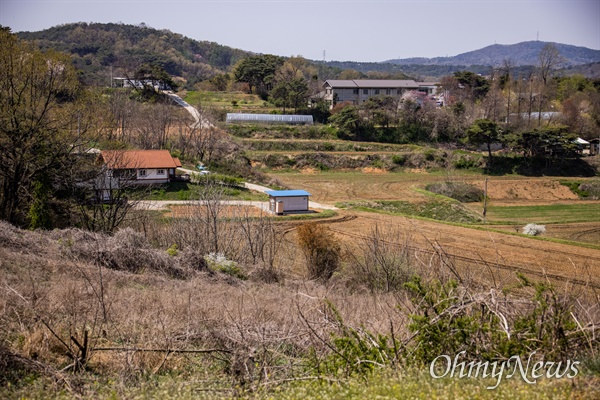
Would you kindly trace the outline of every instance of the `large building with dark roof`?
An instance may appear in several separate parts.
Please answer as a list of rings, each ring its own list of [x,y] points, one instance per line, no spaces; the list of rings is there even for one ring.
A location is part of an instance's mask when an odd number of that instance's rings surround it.
[[[350,102],[354,104],[360,104],[372,97],[383,96],[394,97],[400,99],[406,92],[413,91],[421,91],[430,95],[435,93],[436,83],[428,82],[416,82],[413,80],[327,80],[323,85],[325,90],[322,94],[323,99],[332,105],[336,103],[345,102]]]

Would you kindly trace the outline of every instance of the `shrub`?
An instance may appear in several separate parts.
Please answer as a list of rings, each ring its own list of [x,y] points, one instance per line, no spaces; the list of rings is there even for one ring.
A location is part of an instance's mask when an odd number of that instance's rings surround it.
[[[430,161],[434,161],[435,157],[435,153],[436,153],[434,149],[426,149],[423,154],[424,154],[425,160]]]
[[[166,251],[168,255],[173,257],[177,255],[178,251],[178,247],[175,243],[171,245]]]
[[[334,144],[333,144],[329,142],[326,142],[321,145],[321,149],[324,151],[334,151],[335,147]]]
[[[595,200],[600,199],[600,181],[588,181],[590,182],[583,183],[578,187],[579,191],[583,193],[585,193],[585,197]]]
[[[348,264],[354,281],[369,288],[372,292],[381,291],[387,292],[394,291],[399,291],[412,275],[409,253],[409,238],[399,230],[389,227],[383,228],[375,225],[367,237],[358,243],[359,253],[358,257],[351,252]]]
[[[459,158],[454,160],[453,162],[453,166],[458,169],[468,169],[477,167],[477,161],[473,158],[469,156],[465,155],[460,155]]]
[[[523,234],[533,236],[537,236],[542,234],[546,232],[546,228],[545,225],[539,225],[532,223],[530,223],[525,226],[522,231]]]
[[[462,182],[441,182],[427,185],[425,190],[448,197],[452,198],[461,202],[477,202],[482,201],[484,194],[483,190],[472,185]]]
[[[308,270],[308,275],[310,279],[328,280],[339,267],[341,249],[339,244],[329,229],[323,226],[313,223],[309,223],[300,226],[297,231],[299,244],[305,256]]]
[[[229,260],[221,253],[210,253],[204,257],[204,258],[208,266],[208,268],[216,272],[221,272],[223,273],[239,279],[245,280],[246,278],[242,270],[235,261]]]
[[[405,164],[406,160],[406,156],[403,154],[397,154],[392,156],[392,162],[395,164],[400,165],[400,166]]]

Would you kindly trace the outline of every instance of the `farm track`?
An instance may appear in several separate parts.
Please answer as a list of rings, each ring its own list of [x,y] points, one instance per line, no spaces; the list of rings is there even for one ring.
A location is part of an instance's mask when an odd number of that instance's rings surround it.
[[[575,233],[570,236],[573,240],[577,240],[582,237],[580,236],[587,235],[593,233],[600,232],[600,228],[592,228],[594,229],[590,229]]]

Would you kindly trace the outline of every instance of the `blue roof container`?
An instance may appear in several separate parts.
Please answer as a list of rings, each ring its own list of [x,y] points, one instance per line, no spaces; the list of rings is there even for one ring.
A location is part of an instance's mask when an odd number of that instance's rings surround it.
[[[265,193],[273,197],[294,197],[304,196],[308,196],[312,195],[308,192],[304,190],[274,190],[270,191],[266,191]]]

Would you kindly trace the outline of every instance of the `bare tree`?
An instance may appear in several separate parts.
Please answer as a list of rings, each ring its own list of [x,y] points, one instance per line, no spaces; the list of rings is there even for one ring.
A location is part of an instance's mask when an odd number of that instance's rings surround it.
[[[85,93],[79,85],[76,72],[67,56],[50,51],[43,53],[32,45],[22,42],[6,28],[0,28],[0,121],[0,218],[15,224],[24,224],[27,219],[27,211],[38,193],[38,201],[46,202],[53,192],[53,183],[60,182],[62,170],[72,162],[71,154],[76,150],[90,127],[93,116],[83,101]],[[36,186],[45,189],[35,191]]]
[[[543,47],[538,56],[538,70],[542,85],[539,95],[538,102],[538,126],[541,126],[543,108],[545,104],[545,100],[549,97],[549,79],[552,75],[553,72],[564,60],[560,53],[554,44],[548,43]]]
[[[136,169],[134,164],[129,170],[112,170],[108,164],[97,166],[95,161],[89,165],[86,175],[81,176],[80,182],[74,186],[74,196],[76,200],[83,225],[89,230],[97,232],[111,233],[115,231],[118,226],[122,224],[139,202],[139,200],[149,188],[138,185],[135,180]],[[124,164],[124,152],[115,151],[110,161],[112,165]]]
[[[538,64],[539,74],[545,87],[554,69],[556,69],[560,64],[564,62],[564,58],[560,54],[560,53],[554,44],[548,43],[543,47],[538,56]]]
[[[359,249],[358,254],[349,250],[350,260],[349,265],[356,280],[367,285],[373,291],[395,291],[401,289],[403,284],[408,281],[413,273],[410,267],[411,261],[409,251],[410,237],[397,229],[390,226],[383,227],[376,224],[369,233],[358,245]]]

